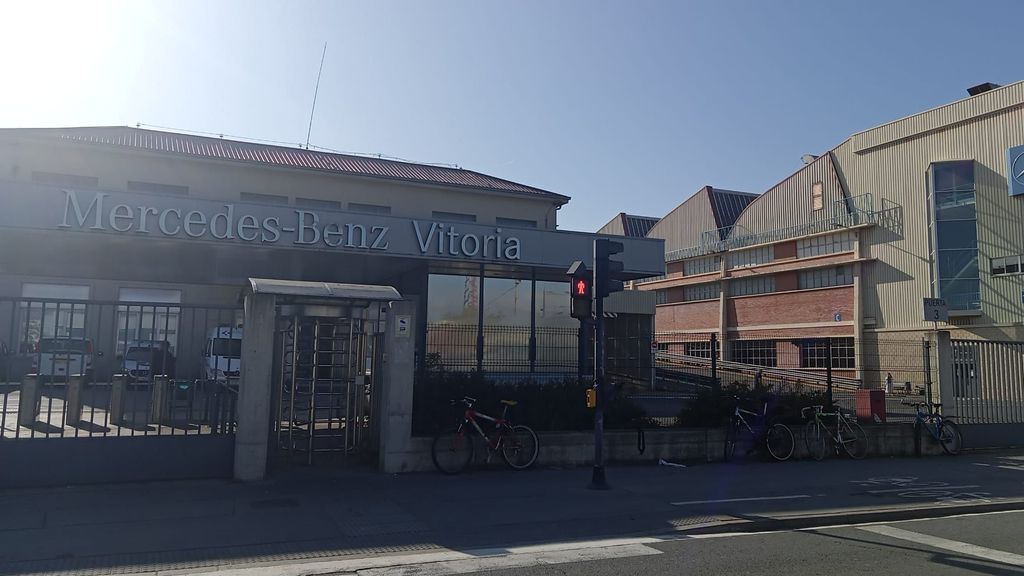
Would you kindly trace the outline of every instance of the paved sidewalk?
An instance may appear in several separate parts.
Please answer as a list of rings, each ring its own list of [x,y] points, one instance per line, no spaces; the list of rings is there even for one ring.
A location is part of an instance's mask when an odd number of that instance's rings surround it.
[[[49,489],[0,491],[0,574],[58,573],[77,574],[204,572],[238,566],[271,565],[305,561],[452,550],[679,531],[757,529],[947,514],[955,511],[1024,508],[1024,453],[1018,451],[916,459],[835,460],[818,462],[708,464],[682,468],[651,465],[609,468],[611,491],[587,491],[590,469],[543,469],[522,473],[485,469],[452,478],[434,474],[386,475],[363,471],[300,468],[276,473],[269,482],[243,485],[226,481],[195,481],[87,486]]]

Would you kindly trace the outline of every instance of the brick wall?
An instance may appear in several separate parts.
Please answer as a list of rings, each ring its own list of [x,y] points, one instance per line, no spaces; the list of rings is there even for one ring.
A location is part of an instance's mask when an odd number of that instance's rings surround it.
[[[842,321],[853,321],[854,293],[852,285],[832,288],[784,293],[776,293],[749,297],[731,298],[727,304],[727,322],[730,327],[743,327],[788,324],[831,322],[835,321],[835,314],[840,312]]]
[[[718,300],[705,301],[657,306],[655,330],[659,332],[666,331],[708,329],[713,331],[719,329],[720,305]]]

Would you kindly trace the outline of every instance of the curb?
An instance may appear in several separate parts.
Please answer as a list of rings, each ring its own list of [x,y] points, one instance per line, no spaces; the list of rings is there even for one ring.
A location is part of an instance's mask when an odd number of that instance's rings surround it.
[[[839,525],[897,522],[910,520],[933,519],[969,514],[978,514],[1024,510],[1024,500],[953,506],[880,509],[854,511],[781,518],[742,519],[679,529],[669,533],[679,535],[700,535],[734,533],[770,532],[818,528]]]

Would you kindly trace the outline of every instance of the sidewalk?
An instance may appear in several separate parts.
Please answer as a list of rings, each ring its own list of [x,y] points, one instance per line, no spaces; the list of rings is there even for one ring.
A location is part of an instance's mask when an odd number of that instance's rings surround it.
[[[204,572],[233,567],[420,552],[456,550],[679,531],[757,529],[944,514],[964,510],[1024,508],[1024,453],[1018,451],[916,459],[836,460],[816,462],[713,464],[679,468],[652,465],[608,468],[611,491],[587,491],[590,469],[538,470],[521,473],[485,469],[452,478],[435,474],[385,475],[364,471],[299,468],[276,473],[268,482],[248,485],[222,481],[199,481],[88,486],[52,489],[0,491],[0,574],[56,573],[77,574]]]

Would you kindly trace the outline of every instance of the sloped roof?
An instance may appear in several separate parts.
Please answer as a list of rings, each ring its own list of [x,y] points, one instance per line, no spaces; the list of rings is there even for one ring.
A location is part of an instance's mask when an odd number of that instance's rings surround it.
[[[625,234],[624,235],[630,237],[645,237],[652,227],[658,222],[658,218],[634,215],[622,214]]]
[[[569,201],[569,197],[465,169],[274,145],[129,127],[114,126],[109,127],[35,128],[16,128],[0,129],[0,135],[20,135],[74,142],[210,159],[223,160],[370,177],[545,197],[563,203]]]
[[[724,239],[746,207],[757,198],[757,194],[709,187],[709,198],[714,216],[720,233],[720,239]]]

